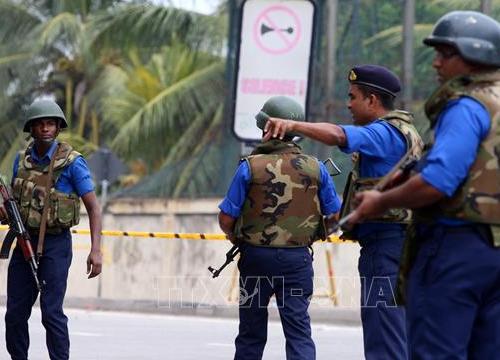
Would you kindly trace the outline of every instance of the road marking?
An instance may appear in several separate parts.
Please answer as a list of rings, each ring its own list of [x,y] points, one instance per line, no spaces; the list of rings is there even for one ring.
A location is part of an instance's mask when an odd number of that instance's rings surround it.
[[[235,345],[231,343],[209,343],[206,345],[210,346],[225,347],[234,347]]]
[[[70,332],[71,335],[86,337],[102,337],[102,334],[97,333],[81,332]]]

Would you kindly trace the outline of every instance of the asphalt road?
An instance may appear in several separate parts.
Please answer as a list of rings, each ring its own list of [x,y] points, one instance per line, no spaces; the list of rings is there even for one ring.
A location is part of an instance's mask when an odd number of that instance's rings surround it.
[[[142,314],[132,313],[91,311],[68,309],[66,313],[70,319],[71,360],[161,360],[170,359],[183,360],[202,359],[207,360],[232,359],[234,355],[234,339],[237,333],[238,323],[236,319],[228,319]],[[362,332],[360,327],[348,327],[318,324],[313,326],[313,335],[317,348],[317,359],[362,360]],[[45,331],[40,322],[40,310],[34,307],[30,323],[30,360],[48,360],[48,355],[45,345]],[[280,322],[269,322],[268,339],[264,355],[265,360],[285,359],[283,335]],[[0,308],[2,319],[0,323],[0,359],[9,359],[4,344],[4,327],[3,316],[6,309]]]

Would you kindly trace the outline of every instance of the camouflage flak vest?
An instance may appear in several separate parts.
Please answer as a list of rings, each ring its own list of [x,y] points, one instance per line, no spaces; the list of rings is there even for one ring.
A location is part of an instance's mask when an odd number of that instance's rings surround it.
[[[460,76],[445,83],[435,92],[427,102],[425,107],[427,115],[433,129],[440,113],[449,101],[464,96],[468,96],[483,104],[490,114],[490,129],[488,135],[480,144],[476,159],[469,171],[467,178],[452,197],[445,198],[434,205],[416,212],[417,218],[426,219],[440,217],[456,218],[491,225],[495,246],[500,246],[500,112],[500,70],[473,76]]]
[[[308,246],[319,237],[324,225],[319,203],[318,192],[320,184],[320,172],[318,160],[313,157],[303,154],[299,146],[293,143],[274,140],[259,145],[250,156],[242,160],[248,162],[251,173],[251,179],[248,193],[240,216],[236,221],[234,233],[237,239],[258,246],[283,247],[299,247]]]
[[[65,167],[69,166],[80,154],[73,150],[71,146],[63,142],[64,143],[60,143],[54,155],[55,157],[50,189],[46,189],[49,165],[38,165],[33,163],[31,159],[32,144],[30,144],[26,150],[20,152],[17,176],[13,182],[13,194],[19,206],[20,212],[23,222],[27,228],[36,230],[40,228],[43,209],[45,201],[49,201],[49,207],[47,221],[47,233],[55,233],[59,232],[63,229],[69,228],[79,223],[80,213],[80,204],[79,197],[75,194],[66,194],[59,191],[55,190],[54,186]]]
[[[406,141],[407,150],[411,150],[411,156],[418,159],[422,155],[423,143],[421,138],[413,124],[413,117],[410,113],[400,110],[395,110],[390,112],[380,120],[385,121],[398,130],[404,137]],[[353,169],[350,173],[344,190],[342,207],[340,216],[344,217],[354,210],[352,204],[352,200],[356,192],[372,189],[379,181],[381,177],[371,178],[362,178],[359,173],[360,163],[362,157],[360,153],[355,161]],[[372,222],[408,223],[411,218],[411,211],[407,209],[390,209],[381,217],[369,221]],[[350,232],[344,232],[344,236],[354,240],[354,233]]]

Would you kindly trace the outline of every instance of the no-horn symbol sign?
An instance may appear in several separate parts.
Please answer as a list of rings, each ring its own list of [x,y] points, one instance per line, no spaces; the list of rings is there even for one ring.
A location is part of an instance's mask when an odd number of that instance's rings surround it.
[[[290,51],[296,46],[300,39],[301,35],[301,26],[299,18],[295,12],[289,8],[283,5],[275,5],[264,9],[257,17],[253,29],[253,36],[257,46],[265,52],[271,54],[278,55],[286,53]]]
[[[235,53],[237,57],[234,64],[236,82],[234,86],[234,98],[232,110],[233,122],[233,131],[238,140],[257,142],[262,139],[262,131],[256,126],[255,115],[267,100],[274,96],[285,96],[293,98],[303,106],[307,114],[307,109],[311,69],[314,31],[317,27],[315,20],[316,9],[323,7],[316,4],[323,3],[318,0],[247,0],[235,2],[241,4],[239,13],[241,20],[239,32],[234,39],[237,46]]]

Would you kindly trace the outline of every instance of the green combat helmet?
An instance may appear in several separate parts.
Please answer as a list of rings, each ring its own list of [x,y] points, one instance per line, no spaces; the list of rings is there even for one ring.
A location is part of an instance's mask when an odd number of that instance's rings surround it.
[[[267,100],[260,111],[255,117],[257,127],[263,130],[267,121],[271,117],[273,117],[298,121],[305,121],[305,115],[303,107],[296,101],[291,98],[283,96],[275,96]],[[286,135],[293,136],[298,136],[295,134],[288,134]]]
[[[432,34],[423,40],[424,44],[429,46],[444,45],[448,45],[456,48],[464,59],[470,62],[478,64],[500,67],[500,24],[495,20],[488,16],[478,12],[472,11],[452,11],[439,19],[434,27]]]
[[[68,126],[65,116],[63,112],[57,103],[51,100],[37,100],[31,104],[27,110],[26,114],[26,118],[23,129],[24,132],[30,133],[31,121],[42,118],[56,118],[60,120],[60,128],[67,128]]]

